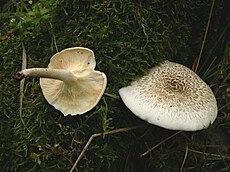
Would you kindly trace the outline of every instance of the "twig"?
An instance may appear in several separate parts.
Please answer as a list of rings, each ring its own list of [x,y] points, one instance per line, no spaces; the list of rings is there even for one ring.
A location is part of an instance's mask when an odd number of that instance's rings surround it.
[[[108,117],[108,105],[106,101],[105,97],[103,97],[103,100],[105,104],[105,112],[103,116],[102,124],[103,132],[104,134],[106,132],[108,127],[109,127],[109,120],[107,119]],[[103,140],[105,136],[103,133]]]
[[[180,169],[180,172],[183,172],[183,169],[188,155],[188,143],[186,141],[186,146],[184,158]]]
[[[53,50],[52,46],[53,48],[52,44],[54,43],[55,49],[57,53],[58,51],[57,42],[56,41],[56,37],[54,33],[53,26],[51,22],[49,22],[52,32],[52,40],[51,47]]]
[[[201,49],[199,55],[194,62],[193,66],[192,68],[194,72],[198,72],[197,71],[200,61],[201,57],[203,52],[204,46],[206,39],[210,23],[212,15],[215,2],[215,0],[213,0],[212,3],[212,5],[210,11],[208,20],[205,31],[204,37],[202,42]]]
[[[165,142],[175,136],[182,132],[183,131],[179,131],[175,133],[163,140],[150,149],[140,155],[140,157],[143,157],[152,151]]]
[[[73,172],[75,168],[76,167],[80,160],[83,156],[89,146],[93,139],[97,137],[102,136],[113,134],[114,134],[127,131],[136,129],[141,127],[143,126],[133,126],[135,127],[122,128],[109,131],[98,133],[91,135],[91,136],[87,142],[85,146],[78,157],[71,169],[70,172]]]
[[[107,96],[115,99],[120,100],[120,97],[119,96],[107,93],[105,93],[103,94]]]
[[[230,157],[228,156],[227,156],[216,154],[204,152],[199,151],[191,149],[188,149],[189,151],[195,153],[204,155],[217,157],[220,158],[229,159],[230,161]]]
[[[21,80],[20,83],[20,117],[22,114],[22,107],[24,94],[24,90],[25,78]],[[22,70],[26,69],[27,59],[27,57],[25,47],[23,43],[22,44],[22,50],[23,48],[22,55],[22,61],[21,70]]]
[[[23,104],[24,92],[25,78],[20,81],[20,86],[19,90],[20,92],[19,107],[19,113],[20,119],[23,125],[28,132],[31,133],[31,132],[27,127],[23,119],[22,114],[22,108]],[[22,63],[21,70],[26,69],[27,63],[27,57],[25,47],[22,41]]]

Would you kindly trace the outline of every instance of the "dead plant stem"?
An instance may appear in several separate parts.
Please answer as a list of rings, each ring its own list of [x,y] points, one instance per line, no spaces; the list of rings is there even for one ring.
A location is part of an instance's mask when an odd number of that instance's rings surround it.
[[[117,129],[109,131],[98,133],[91,135],[91,136],[84,147],[77,159],[71,169],[70,172],[73,172],[79,162],[85,153],[93,139],[97,137],[102,136],[113,134],[114,134],[127,131],[136,129],[141,127],[143,126],[133,126],[135,127],[130,127]]]
[[[180,172],[183,172],[183,169],[188,155],[188,143],[186,141],[186,146],[184,158],[180,169]]]
[[[194,71],[194,72],[198,72],[197,71],[200,61],[201,57],[203,52],[204,46],[206,39],[210,23],[212,15],[215,2],[215,0],[213,0],[212,3],[212,4],[209,15],[208,20],[205,31],[204,37],[202,43],[200,52],[198,57],[197,60],[195,60]]]
[[[159,146],[164,143],[168,140],[182,132],[183,131],[179,131],[175,133],[163,140],[150,149],[149,149],[145,152],[140,155],[140,157],[143,157],[155,149]]]

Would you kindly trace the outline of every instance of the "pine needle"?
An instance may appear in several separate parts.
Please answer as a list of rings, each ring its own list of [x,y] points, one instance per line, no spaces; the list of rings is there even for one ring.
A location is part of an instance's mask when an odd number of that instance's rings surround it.
[[[191,149],[188,149],[189,151],[194,153],[208,156],[211,156],[223,159],[229,159],[230,161],[230,157],[229,156],[225,156],[223,155],[210,153],[204,152],[199,151]]]
[[[109,97],[113,98],[117,100],[121,100],[119,96],[108,93],[105,93],[103,94]]]
[[[180,172],[183,172],[183,169],[188,155],[188,143],[186,141],[186,146],[184,158],[180,169]]]
[[[202,42],[201,49],[199,55],[195,60],[193,64],[192,69],[194,72],[198,72],[197,71],[200,61],[201,57],[203,52],[204,46],[206,39],[210,23],[212,15],[215,2],[215,0],[213,0],[212,3],[212,5],[210,11],[208,20],[205,31],[204,37]]]
[[[149,149],[145,152],[140,155],[140,157],[144,157],[145,156],[152,151],[162,144],[164,143],[173,137],[177,135],[183,131],[179,131],[175,133],[163,140],[154,146],[150,149]]]

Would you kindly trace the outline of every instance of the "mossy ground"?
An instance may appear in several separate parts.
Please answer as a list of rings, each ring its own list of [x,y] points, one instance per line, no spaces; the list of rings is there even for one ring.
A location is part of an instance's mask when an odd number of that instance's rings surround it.
[[[0,144],[0,166],[2,171],[69,171],[87,141],[92,134],[112,130],[117,128],[144,125],[144,127],[135,130],[107,136],[94,139],[92,143],[77,167],[79,171],[180,171],[185,154],[188,149],[184,171],[229,171],[229,149],[230,145],[229,136],[230,129],[229,104],[229,64],[229,31],[229,19],[225,17],[226,7],[230,3],[223,1],[216,3],[210,32],[216,39],[218,44],[213,43],[213,37],[209,35],[205,49],[205,55],[201,64],[200,76],[213,88],[218,99],[219,114],[215,124],[206,130],[197,132],[183,132],[159,147],[142,159],[139,155],[175,132],[167,130],[148,124],[134,116],[121,101],[105,96],[93,110],[81,116],[64,116],[47,103],[42,94],[38,78],[27,78],[25,84],[22,115],[19,115],[19,82],[13,78],[16,72],[21,69],[22,49],[22,41],[25,46],[28,59],[28,68],[35,67],[46,67],[52,55],[65,48],[77,46],[88,47],[95,52],[98,70],[102,71],[107,75],[108,81],[106,92],[111,94],[118,95],[118,89],[128,84],[133,80],[142,75],[150,68],[165,59],[175,61],[190,66],[199,52],[200,47],[211,4],[211,1],[147,1],[130,1],[126,0],[122,1],[67,0],[31,1],[21,0],[17,2],[2,1],[1,7],[0,52],[1,59],[0,90],[1,95],[0,118]]]

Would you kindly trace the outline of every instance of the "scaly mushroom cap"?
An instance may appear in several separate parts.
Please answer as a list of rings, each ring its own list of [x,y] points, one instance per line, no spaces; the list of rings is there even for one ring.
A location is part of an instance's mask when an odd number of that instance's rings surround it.
[[[166,61],[161,64],[151,69],[148,74],[133,82],[130,86],[122,88],[119,91],[120,96],[126,105],[134,114],[142,119],[147,121],[152,124],[168,129],[177,130],[194,131],[206,128],[213,123],[217,115],[217,103],[214,94],[210,88],[198,75],[188,68],[182,65],[172,62]]]
[[[54,55],[51,59],[48,68],[53,69],[64,69],[72,72],[76,77],[70,81],[66,82],[59,80],[44,78],[40,78],[40,83],[44,96],[49,103],[59,110],[65,115],[72,114],[70,115],[82,114],[92,109],[98,103],[104,92],[106,87],[107,81],[106,76],[103,72],[95,71],[94,70],[96,63],[93,51],[89,49],[81,47],[75,47],[66,49]]]

